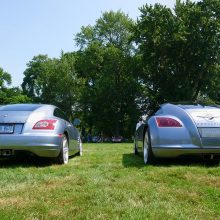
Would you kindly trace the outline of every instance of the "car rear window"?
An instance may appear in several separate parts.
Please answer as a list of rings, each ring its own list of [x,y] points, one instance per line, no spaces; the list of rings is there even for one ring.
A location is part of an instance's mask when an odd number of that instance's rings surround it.
[[[63,111],[58,108],[57,107],[54,111],[54,116],[60,118],[65,119],[63,120],[69,121],[68,117],[66,115]]]
[[[0,111],[33,111],[42,106],[40,105],[20,104],[17,104],[13,105],[8,105],[2,106],[0,107]]]

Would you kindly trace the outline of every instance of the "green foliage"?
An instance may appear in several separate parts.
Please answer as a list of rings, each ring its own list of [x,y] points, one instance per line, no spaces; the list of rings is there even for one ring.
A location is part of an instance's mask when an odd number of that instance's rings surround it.
[[[6,88],[6,85],[10,85],[11,83],[11,75],[3,70],[4,69],[0,68],[0,88],[3,89],[1,88]]]
[[[1,89],[0,94],[0,103],[3,104],[9,104],[26,103],[31,103],[32,101],[32,99],[23,94],[22,90],[20,88],[16,87],[12,88],[7,88]]]
[[[40,55],[36,56],[27,64],[28,68],[25,70],[24,74],[25,76],[22,85],[22,87],[25,93],[36,102],[44,103],[48,103],[56,105],[65,110],[70,117],[73,117],[72,111],[76,104],[77,97],[78,91],[80,84],[80,78],[77,78],[75,70],[75,53],[62,53],[60,59],[51,59],[44,55]]]
[[[89,25],[85,27],[85,26],[82,27],[80,33],[76,34],[75,41],[76,41],[76,45],[80,47],[81,49],[85,49],[87,46],[96,41],[100,43],[104,46],[114,45],[116,47],[122,49],[124,53],[125,52],[130,53],[133,46],[130,41],[134,24],[133,20],[119,10],[119,11],[115,12],[111,11],[103,13],[101,18],[99,18],[94,26]]]
[[[3,70],[4,69],[0,68],[0,103],[1,105],[5,104],[20,103],[24,103],[31,102],[31,99],[27,97],[27,96],[23,94],[22,90],[16,87],[12,88],[8,88],[8,87],[11,83],[11,75]]]
[[[217,82],[213,89],[213,83],[219,76],[219,62],[220,26],[219,13],[220,15],[220,2],[217,0],[205,0],[200,2],[194,3],[190,1],[183,2],[177,1],[174,11],[161,5],[150,6],[146,5],[141,8],[141,16],[136,28],[134,37],[139,47],[139,54],[142,64],[142,71],[140,77],[144,85],[149,97],[153,103],[161,103],[171,101],[180,101],[182,100],[195,101],[199,93],[213,96],[212,91],[218,87]]]
[[[134,74],[133,58],[132,53],[134,49],[130,39],[132,33],[131,30],[134,24],[132,20],[126,15],[120,11],[116,12],[104,12],[101,18],[97,20],[96,24],[92,28],[92,26],[83,27],[80,33],[77,34],[76,41],[81,48],[78,54],[77,68],[80,75],[85,81],[85,85],[81,91],[80,104],[82,110],[81,114],[84,124],[91,128],[94,127],[101,132],[109,136],[112,135],[125,135],[130,136],[133,132],[133,124],[135,123],[138,113],[137,107],[135,103],[135,98],[137,97],[138,87],[137,80]]]
[[[42,93],[42,88],[43,90],[41,83],[39,83],[39,78],[44,78],[44,73],[46,76],[46,72],[49,71],[50,68],[48,64],[50,61],[50,60],[47,55],[37,55],[39,56],[35,56],[27,65],[27,69],[24,72],[24,77],[22,85],[22,88],[24,92],[27,96],[32,98],[34,102],[38,102],[40,101],[40,97]]]

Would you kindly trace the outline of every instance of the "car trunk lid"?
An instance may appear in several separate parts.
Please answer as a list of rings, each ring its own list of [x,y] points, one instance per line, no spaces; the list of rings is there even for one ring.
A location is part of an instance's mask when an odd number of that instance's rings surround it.
[[[30,111],[0,111],[0,123],[25,123],[31,113]]]
[[[220,127],[220,109],[214,108],[204,108],[202,109],[186,109],[186,111],[191,117],[195,123],[197,127],[214,127],[212,128]]]
[[[212,107],[208,108],[204,107],[206,108],[198,109],[186,109],[186,111],[191,117],[195,123],[200,135],[202,144],[205,147],[215,147],[220,146],[220,109]]]
[[[23,126],[31,113],[30,111],[0,111],[0,134],[20,134],[22,131]]]

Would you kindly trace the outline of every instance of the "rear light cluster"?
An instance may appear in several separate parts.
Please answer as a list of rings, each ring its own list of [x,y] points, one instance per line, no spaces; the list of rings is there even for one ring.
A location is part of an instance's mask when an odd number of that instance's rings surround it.
[[[39,121],[34,125],[32,129],[43,130],[54,130],[55,128],[55,127],[57,120],[41,120]]]
[[[179,121],[176,120],[172,118],[166,117],[156,117],[157,126],[160,127],[182,127],[182,126]]]

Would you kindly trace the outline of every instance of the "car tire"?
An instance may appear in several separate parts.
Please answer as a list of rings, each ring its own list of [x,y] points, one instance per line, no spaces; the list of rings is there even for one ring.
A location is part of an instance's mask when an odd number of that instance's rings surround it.
[[[150,135],[148,130],[147,129],[144,136],[143,147],[143,153],[144,163],[147,164],[153,164],[155,162],[155,158],[152,151],[150,139]]]
[[[61,146],[60,153],[57,158],[57,162],[60,164],[68,164],[69,158],[69,147],[68,140],[66,136],[67,135],[63,135]]]
[[[136,142],[135,138],[134,141],[134,155],[139,155],[139,153],[137,149]]]

